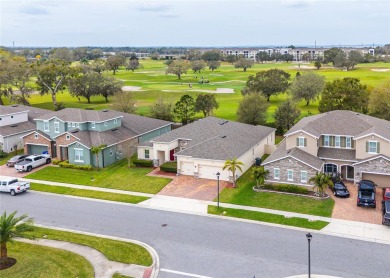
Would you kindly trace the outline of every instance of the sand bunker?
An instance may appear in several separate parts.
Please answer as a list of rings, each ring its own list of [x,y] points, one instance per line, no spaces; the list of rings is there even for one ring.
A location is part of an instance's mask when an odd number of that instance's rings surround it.
[[[296,68],[300,69],[298,68],[303,69],[315,69],[315,67],[313,66],[299,65],[301,66],[295,66],[291,68],[298,69]]]
[[[141,88],[142,87],[132,86],[123,86],[122,89],[124,91],[142,91]]]
[[[390,69],[371,69],[372,71],[379,72],[385,72],[390,71]]]

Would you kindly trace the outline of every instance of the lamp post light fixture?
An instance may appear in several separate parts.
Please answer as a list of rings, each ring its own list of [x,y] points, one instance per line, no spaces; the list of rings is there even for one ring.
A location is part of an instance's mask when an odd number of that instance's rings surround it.
[[[308,277],[311,278],[311,265],[310,250],[310,244],[312,237],[312,236],[309,232],[308,234],[307,232],[306,237],[308,241]]]
[[[218,172],[216,173],[217,179],[217,207],[219,210],[219,183],[220,173]]]

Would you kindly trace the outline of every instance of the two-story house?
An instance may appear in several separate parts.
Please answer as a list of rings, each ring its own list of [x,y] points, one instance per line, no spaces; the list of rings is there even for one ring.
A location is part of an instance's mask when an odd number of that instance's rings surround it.
[[[28,106],[20,105],[14,105],[6,106],[0,105],[0,146],[4,152],[11,152],[17,149],[23,148],[22,140],[21,137],[34,130],[35,130],[35,122],[32,118],[39,117],[52,111]]]
[[[216,173],[219,172],[221,180],[230,181],[231,172],[222,169],[226,160],[236,158],[244,164],[241,168],[244,172],[254,164],[256,158],[260,158],[266,153],[271,153],[275,146],[275,129],[263,126],[255,126],[226,120],[214,117],[208,117],[194,122],[142,143],[138,147],[138,158],[154,160],[156,165],[160,165],[168,161],[177,161],[177,174],[191,176],[208,179],[217,179]],[[242,175],[238,170],[235,174]]]
[[[59,111],[50,113],[34,119],[36,123],[36,130],[28,134],[23,137],[25,154],[36,154],[44,152],[48,152],[52,157],[61,160],[69,160],[69,163],[76,164],[97,166],[95,156],[92,151],[93,147],[105,146],[99,154],[99,167],[105,167],[125,157],[130,155],[136,151],[138,143],[145,141],[165,133],[171,130],[171,122],[110,110],[103,110],[99,111],[91,110],[84,110],[72,108],[67,108]]]
[[[306,117],[301,120],[286,133],[284,139],[280,144],[275,152],[270,155],[263,163],[264,167],[270,172],[266,182],[275,183],[285,183],[301,185],[309,185],[308,180],[318,172],[333,173],[340,173],[343,179],[355,182],[364,179],[372,180],[382,187],[390,187],[390,122],[356,112],[336,110],[322,114]]]

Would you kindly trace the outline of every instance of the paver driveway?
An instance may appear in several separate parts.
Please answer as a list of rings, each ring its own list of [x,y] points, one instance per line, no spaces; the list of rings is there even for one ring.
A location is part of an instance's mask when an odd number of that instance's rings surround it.
[[[173,179],[170,183],[163,188],[158,194],[162,195],[194,199],[210,201],[214,200],[217,196],[217,180],[201,179],[183,175],[177,176],[174,174],[170,174],[159,172],[159,169],[157,169],[152,172],[148,175],[169,177]],[[226,187],[232,185],[228,182],[224,181],[220,181],[220,192]]]
[[[33,169],[29,172],[20,172],[14,169],[16,168],[12,167],[8,167],[5,165],[1,165],[0,168],[0,176],[7,176],[19,178],[23,177],[29,174],[40,170],[49,165],[51,164],[45,164],[41,166]]]
[[[350,192],[350,198],[344,198],[334,197],[330,189],[327,189],[327,194],[331,195],[335,202],[334,211],[333,209],[332,217],[335,218],[363,222],[375,224],[381,224],[382,222],[381,206],[382,198],[382,189],[377,187],[376,193],[376,197],[377,205],[376,209],[365,207],[359,207],[355,204],[357,203],[358,187],[353,185],[353,183],[349,182],[344,182]]]

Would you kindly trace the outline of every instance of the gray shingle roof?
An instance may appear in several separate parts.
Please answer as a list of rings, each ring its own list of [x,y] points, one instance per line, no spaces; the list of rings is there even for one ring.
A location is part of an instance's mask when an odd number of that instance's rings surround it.
[[[40,116],[34,119],[43,120],[48,120],[55,117],[65,122],[99,122],[108,120],[120,117],[117,111],[111,110],[86,110],[75,108],[66,108],[59,111],[54,111],[48,114]]]
[[[0,135],[4,137],[10,136],[10,135],[22,133],[35,130],[35,123],[32,123],[28,121],[26,122],[19,123],[12,125],[4,126],[0,127]]]
[[[326,159],[345,160],[353,161],[357,161],[356,156],[356,150],[352,149],[332,148],[328,148],[320,147],[317,154],[319,158]]]
[[[149,146],[151,142],[162,142],[167,143],[179,139],[190,139],[186,148],[175,154],[207,159],[222,160],[231,159],[242,155],[274,131],[276,129],[270,127],[249,125],[241,123],[229,121],[214,117],[208,117],[187,125],[155,138],[140,145]]]
[[[343,135],[357,137],[369,134],[373,132],[389,140],[390,140],[390,121],[380,119],[351,111],[343,110],[337,110],[317,115],[306,117],[301,120],[284,135],[287,136],[298,131],[305,131],[317,137],[323,134],[332,135]]]
[[[308,153],[298,148],[294,148],[289,150],[286,150],[286,140],[283,140],[279,145],[277,149],[269,156],[268,156],[266,160],[264,160],[263,165],[285,158],[291,157],[303,162],[304,163],[313,167],[314,169],[319,170],[321,169],[324,162],[320,159],[319,158]]]

